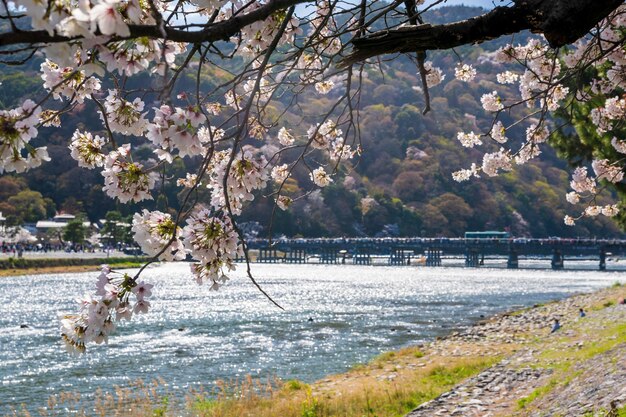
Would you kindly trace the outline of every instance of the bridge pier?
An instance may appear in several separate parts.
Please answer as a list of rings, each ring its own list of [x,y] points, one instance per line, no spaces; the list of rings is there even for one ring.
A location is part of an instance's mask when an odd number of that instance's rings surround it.
[[[433,248],[429,248],[426,252],[426,266],[441,266],[441,260],[442,250],[440,249]]]
[[[389,260],[389,265],[410,265],[411,255],[409,254],[405,254],[406,250],[401,248],[392,248],[391,254]]]
[[[515,269],[519,268],[519,264],[518,255],[517,251],[510,249],[507,264],[507,268],[511,269]]]
[[[555,270],[559,270],[564,268],[564,258],[560,250],[558,249],[554,249],[551,264],[552,269]]]
[[[367,248],[358,247],[353,257],[353,264],[358,265],[371,265],[371,257],[370,250],[371,249]]]
[[[264,263],[278,263],[280,259],[278,256],[278,252],[276,249],[270,248],[263,248],[259,249],[259,254],[257,258],[257,262]]]
[[[606,269],[606,252],[602,249],[600,250],[599,261],[599,270],[601,271],[605,271]]]
[[[482,260],[483,261],[479,260],[480,255],[478,251],[476,250],[466,250],[465,257],[465,266],[468,267],[477,267],[483,264],[484,262],[484,254],[482,259]]]
[[[286,253],[284,260],[287,263],[291,263],[302,264],[307,263],[306,253],[306,249],[291,249],[290,251]]]
[[[337,264],[338,262],[338,255],[337,257],[338,252],[337,249],[331,248],[324,248],[321,250],[320,257],[320,263],[327,264]]]

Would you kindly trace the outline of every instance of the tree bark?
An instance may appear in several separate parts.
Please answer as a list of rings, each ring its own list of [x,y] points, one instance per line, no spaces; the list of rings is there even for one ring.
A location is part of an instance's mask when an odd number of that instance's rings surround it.
[[[483,15],[466,20],[453,23],[433,26],[427,24],[380,31],[367,36],[352,40],[353,51],[341,61],[341,65],[346,66],[376,56],[392,53],[404,53],[451,48],[468,44],[479,43],[506,35],[528,30],[534,33],[543,33],[551,47],[559,47],[574,42],[586,34],[603,19],[623,4],[623,0],[517,0],[512,7],[498,7]]]

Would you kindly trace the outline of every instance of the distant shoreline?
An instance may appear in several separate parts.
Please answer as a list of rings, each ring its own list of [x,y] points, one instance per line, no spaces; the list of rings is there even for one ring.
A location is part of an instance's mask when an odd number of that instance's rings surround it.
[[[149,260],[148,258],[138,257],[112,257],[110,258],[31,258],[9,258],[0,260],[0,277],[27,275],[61,273],[73,273],[95,271],[99,270],[102,264],[108,264],[118,268],[130,268],[139,267]]]

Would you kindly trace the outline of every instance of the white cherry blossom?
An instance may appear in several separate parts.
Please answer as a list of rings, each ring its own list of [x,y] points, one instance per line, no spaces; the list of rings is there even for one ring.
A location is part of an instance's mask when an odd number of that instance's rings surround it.
[[[490,93],[484,94],[481,98],[482,107],[487,111],[492,112],[496,112],[503,109],[504,107],[501,99],[498,95],[497,90]]]
[[[217,216],[208,209],[200,209],[190,216],[183,231],[184,244],[194,258],[200,261],[191,265],[191,269],[196,278],[198,284],[208,284],[211,290],[216,290],[228,280],[226,273],[235,269],[235,258],[243,256],[243,249],[239,242],[238,236],[229,217],[225,216]]]
[[[461,144],[465,147],[471,148],[478,145],[483,145],[479,135],[472,131],[468,133],[460,132],[457,133],[457,138]]]
[[[455,69],[455,77],[461,81],[468,82],[472,81],[475,77],[477,72],[475,68],[468,64],[459,64]]]
[[[105,186],[102,188],[110,197],[117,198],[123,203],[131,201],[137,202],[146,199],[153,199],[149,191],[155,186],[155,178],[151,173],[145,172],[142,165],[131,160],[130,155],[130,145],[126,144],[111,152],[106,156],[102,173],[104,177]]]
[[[145,118],[146,113],[142,113],[144,109],[144,103],[140,98],[136,98],[131,102],[126,100],[121,97],[119,91],[115,90],[109,90],[109,94],[106,99],[104,106],[106,110],[106,118],[109,126],[112,132],[117,132],[126,135],[142,136],[148,127],[148,122]],[[103,116],[101,112],[101,119]]]
[[[181,239],[182,229],[176,225],[170,214],[159,212],[161,211],[149,211],[145,209],[140,213],[135,213],[133,217],[132,229],[135,241],[139,244],[143,252],[151,256],[156,256],[160,253],[157,259],[166,261],[183,260],[187,256]]]
[[[295,139],[284,126],[279,130],[278,135],[278,139],[281,144],[285,146],[290,146],[294,144]]]
[[[104,139],[97,135],[95,137],[89,132],[81,132],[80,130],[76,130],[73,135],[69,147],[72,158],[77,161],[79,166],[91,169],[98,167],[104,166],[105,156],[102,150],[106,143]]]
[[[97,26],[100,31],[103,35],[115,35],[123,37],[129,36],[130,34],[129,28],[124,19],[118,10],[121,2],[120,0],[101,0],[89,11],[89,16],[94,26]]]
[[[324,187],[330,184],[333,180],[326,172],[322,166],[312,171],[309,175],[311,179],[316,185],[320,187]]]

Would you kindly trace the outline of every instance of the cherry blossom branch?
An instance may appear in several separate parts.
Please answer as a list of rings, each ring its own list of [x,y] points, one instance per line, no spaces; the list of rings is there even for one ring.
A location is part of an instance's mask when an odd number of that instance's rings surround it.
[[[248,13],[227,20],[205,25],[201,31],[194,31],[178,30],[171,27],[157,25],[145,25],[129,24],[128,28],[130,32],[130,36],[116,36],[111,40],[115,41],[145,37],[152,39],[166,39],[170,41],[187,43],[191,44],[227,40],[245,27],[255,22],[264,20],[277,11],[302,3],[306,3],[309,0],[272,0],[267,3]],[[57,34],[50,35],[46,30],[39,30],[23,31],[19,30],[0,34],[0,47],[18,44],[46,44],[63,43],[83,39],[81,36],[68,37]]]
[[[354,38],[352,42],[354,50],[340,62],[342,66],[384,54],[417,52],[421,51],[447,49],[469,44],[478,43],[526,30],[544,34],[552,47],[562,46],[573,42],[585,35],[596,23],[603,19],[623,3],[622,0],[612,0],[600,2],[593,0],[555,0],[550,2],[542,0],[530,0],[523,2],[515,2],[512,7],[497,7],[487,13],[477,17],[449,24],[437,25],[426,24],[379,31],[367,36]]]

